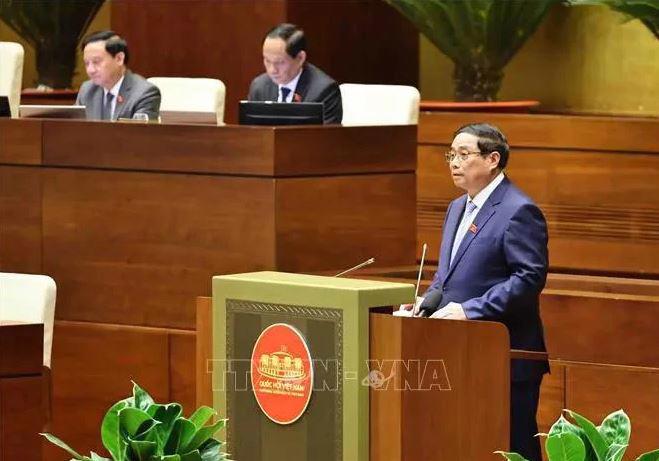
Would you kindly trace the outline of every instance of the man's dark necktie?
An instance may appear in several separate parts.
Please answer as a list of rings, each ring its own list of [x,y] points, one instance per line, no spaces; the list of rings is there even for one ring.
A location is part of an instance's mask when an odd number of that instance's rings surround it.
[[[281,96],[282,94],[281,102],[287,102],[287,98],[291,91],[291,88],[281,87]]]
[[[109,91],[105,97],[104,103],[102,109],[102,114],[101,119],[104,120],[111,120],[112,112],[112,101],[114,97],[115,96],[111,93]]]

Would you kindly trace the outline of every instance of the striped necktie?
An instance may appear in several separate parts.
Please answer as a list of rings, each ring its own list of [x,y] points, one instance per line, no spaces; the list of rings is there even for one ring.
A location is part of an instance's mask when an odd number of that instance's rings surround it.
[[[470,225],[473,221],[473,212],[477,207],[470,199],[467,203],[466,209],[464,213],[461,221],[458,227],[453,244],[451,254],[450,263],[451,265],[459,247]]]

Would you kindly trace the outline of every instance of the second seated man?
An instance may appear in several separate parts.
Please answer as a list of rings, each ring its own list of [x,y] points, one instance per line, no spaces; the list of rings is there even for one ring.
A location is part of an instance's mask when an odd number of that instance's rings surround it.
[[[146,114],[150,120],[158,119],[161,100],[161,95],[159,89],[139,75],[132,73],[127,67],[129,59],[127,43],[113,31],[108,30],[91,34],[84,39],[81,46],[86,71],[90,79],[82,84],[78,93],[76,105],[86,105],[86,119],[91,120],[116,120],[120,118],[132,118],[136,114]]]
[[[284,23],[276,26],[267,33],[263,43],[263,61],[266,72],[255,78],[250,85],[248,100],[253,101],[301,102],[320,102],[324,103],[323,114],[323,120],[325,124],[337,124],[342,122],[342,106],[341,95],[338,83],[318,68],[307,62],[307,41],[303,30],[292,24]]]

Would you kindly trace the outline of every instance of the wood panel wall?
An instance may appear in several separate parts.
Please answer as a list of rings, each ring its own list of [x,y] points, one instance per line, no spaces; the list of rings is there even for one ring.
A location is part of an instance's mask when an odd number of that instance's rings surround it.
[[[111,27],[128,40],[132,57],[130,67],[145,76],[218,77],[227,87],[225,120],[230,123],[236,122],[238,100],[246,98],[251,80],[263,71],[261,48],[263,36],[273,26],[281,22],[293,22],[304,28],[309,39],[309,61],[317,65],[341,83],[346,82],[418,85],[418,33],[411,24],[381,0],[320,1],[292,0],[245,1],[217,0],[150,0],[146,2],[136,2],[129,0],[112,0]]]
[[[463,193],[452,184],[443,155],[450,144],[453,132],[464,124],[485,121],[497,125],[506,135],[511,146],[511,154],[507,171],[508,176],[538,203],[548,220],[551,271],[659,277],[659,184],[659,119],[508,114],[421,113],[419,126],[417,200],[417,244],[420,249],[424,241],[428,243],[430,260],[437,260],[442,225],[448,203]]]
[[[0,270],[50,274],[58,285],[52,366],[53,394],[50,430],[84,454],[92,450],[102,453],[99,429],[105,411],[115,402],[131,393],[133,379],[160,401],[179,401],[189,414],[195,407],[195,296],[210,295],[212,275],[260,270],[307,271],[347,268],[374,255],[384,265],[414,261],[415,240],[415,127],[328,127],[276,128],[131,125],[72,121],[0,120]],[[46,443],[45,461],[67,460],[67,453]]]

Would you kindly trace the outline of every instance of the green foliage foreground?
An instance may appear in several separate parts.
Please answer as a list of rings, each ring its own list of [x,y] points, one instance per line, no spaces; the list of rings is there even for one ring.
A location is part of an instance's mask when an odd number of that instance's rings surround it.
[[[621,461],[628,445],[631,433],[631,425],[629,417],[623,410],[619,410],[607,416],[599,426],[595,426],[591,421],[575,412],[568,410],[563,410],[574,422],[569,421],[562,415],[553,425],[548,434],[537,434],[546,437],[545,446],[548,461]],[[659,449],[640,455],[635,461],[659,461]],[[510,461],[528,461],[523,457],[516,453],[503,452],[499,451],[502,456]]]
[[[155,403],[149,394],[133,382],[133,396],[115,403],[107,412],[102,422],[101,429],[102,442],[114,461],[219,461],[228,459],[226,453],[222,452],[223,443],[213,438],[214,434],[226,425],[226,420],[219,420],[213,424],[205,425],[216,413],[212,408],[203,406],[198,409],[187,419],[182,416],[182,407],[179,403],[159,404]],[[94,452],[87,456],[82,456],[53,434],[41,434],[51,442],[67,451],[74,459],[82,461],[110,461]]]

